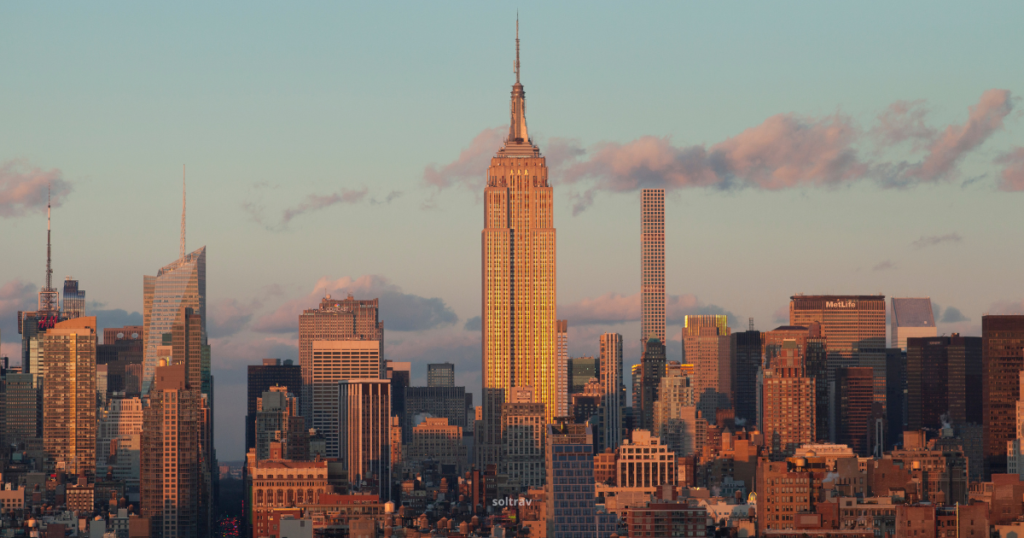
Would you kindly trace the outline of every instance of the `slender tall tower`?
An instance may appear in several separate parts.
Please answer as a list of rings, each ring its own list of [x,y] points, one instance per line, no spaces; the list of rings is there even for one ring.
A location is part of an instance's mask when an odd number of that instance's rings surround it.
[[[38,312],[37,317],[41,317],[56,316],[59,310],[58,297],[58,291],[52,285],[51,248],[51,207],[48,190],[47,221],[47,254],[46,277],[46,284],[40,291],[38,297]]]
[[[545,419],[550,422],[557,412],[556,347],[556,232],[553,226],[553,192],[548,183],[546,161],[528,135],[525,111],[525,94],[520,78],[518,26],[517,22],[517,53],[514,65],[516,80],[511,93],[510,130],[503,146],[492,159],[488,172],[484,200],[484,228],[482,232],[482,356],[485,431],[482,442],[492,446],[500,443],[500,404],[507,401],[512,387],[533,387],[534,401],[546,404]]]
[[[600,338],[600,380],[602,387],[602,396],[601,411],[603,419],[603,438],[601,442],[601,447],[616,449],[622,442],[622,427],[624,400],[623,402],[624,390],[622,380],[622,335],[615,333],[603,333]]]
[[[657,338],[660,342],[665,342],[666,323],[664,221],[664,189],[642,189],[641,258],[642,279],[641,284],[642,306],[641,333],[641,349],[645,346],[649,338]]]

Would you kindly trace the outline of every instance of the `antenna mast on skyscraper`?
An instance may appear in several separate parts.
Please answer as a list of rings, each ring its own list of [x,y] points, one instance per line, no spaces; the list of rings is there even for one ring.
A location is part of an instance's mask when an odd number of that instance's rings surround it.
[[[180,258],[185,259],[185,247],[186,225],[186,190],[185,173],[186,171],[184,163],[183,165],[183,188],[182,211],[181,223],[180,240]]]
[[[516,82],[519,83],[520,81],[520,68],[519,53],[520,49],[519,30],[519,24],[518,13],[517,11],[516,32],[516,58],[514,66],[514,69],[516,77]]]

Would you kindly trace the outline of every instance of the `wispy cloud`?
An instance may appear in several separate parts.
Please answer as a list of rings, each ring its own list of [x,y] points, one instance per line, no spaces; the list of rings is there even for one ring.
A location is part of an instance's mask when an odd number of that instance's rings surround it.
[[[879,263],[873,267],[872,271],[884,271],[896,269],[896,265],[890,260],[886,260]]]
[[[52,206],[56,207],[60,206],[72,190],[71,184],[63,179],[61,171],[56,169],[44,170],[29,164],[22,160],[12,160],[0,164],[0,217],[4,218],[21,216],[29,212],[45,209],[48,198],[48,188]]]
[[[1002,180],[1000,184],[1000,189],[1004,191],[1024,191],[1024,147],[1017,147],[1010,151],[1003,154],[996,159],[996,164],[1005,165],[1001,173]]]
[[[208,320],[207,325],[210,337],[215,338],[230,336],[237,333],[247,326],[258,309],[263,305],[257,298],[245,303],[233,299],[225,298],[213,302],[207,309]]]
[[[475,192],[482,191],[485,183],[485,174],[491,158],[501,146],[508,132],[508,125],[485,129],[477,134],[466,148],[461,151],[457,159],[444,165],[431,164],[426,166],[423,173],[423,180],[425,184],[439,191],[450,187],[457,186],[465,188]]]
[[[949,243],[959,243],[964,239],[956,232],[951,233],[939,236],[922,236],[918,239],[912,242],[911,246],[916,249],[922,249],[928,247]]]
[[[323,195],[317,194],[308,194],[300,203],[282,210],[279,218],[269,217],[266,206],[256,201],[247,201],[241,204],[242,209],[248,214],[251,220],[271,231],[280,231],[286,228],[291,221],[300,216],[322,210],[337,205],[353,205],[362,202],[368,196],[368,189],[364,187],[358,190],[344,189],[338,192]],[[402,194],[398,191],[391,191],[383,203],[389,203]],[[260,190],[266,188],[265,184],[254,185],[254,190]],[[372,199],[370,203],[380,203]]]

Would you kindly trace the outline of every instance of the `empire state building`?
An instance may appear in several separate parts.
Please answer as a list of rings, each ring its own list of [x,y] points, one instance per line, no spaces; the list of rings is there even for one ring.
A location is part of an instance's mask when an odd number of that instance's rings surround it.
[[[545,418],[550,422],[556,411],[556,232],[553,226],[553,192],[548,183],[548,172],[545,159],[529,137],[527,128],[525,92],[520,79],[518,26],[517,22],[515,74],[517,82],[512,86],[509,134],[503,146],[491,160],[484,197],[484,228],[482,232],[482,363],[486,430],[482,442],[493,445],[500,442],[500,404],[513,400],[545,403]]]

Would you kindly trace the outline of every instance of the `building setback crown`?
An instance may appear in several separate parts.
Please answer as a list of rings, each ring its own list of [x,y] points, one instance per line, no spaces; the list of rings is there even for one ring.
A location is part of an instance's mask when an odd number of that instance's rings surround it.
[[[519,26],[517,17],[516,26],[516,58],[514,62],[514,72],[517,80],[513,86],[511,94],[509,134],[502,149],[498,152],[498,156],[505,157],[540,157],[539,148],[533,145],[529,137],[526,118],[525,90],[520,81],[519,40]]]

